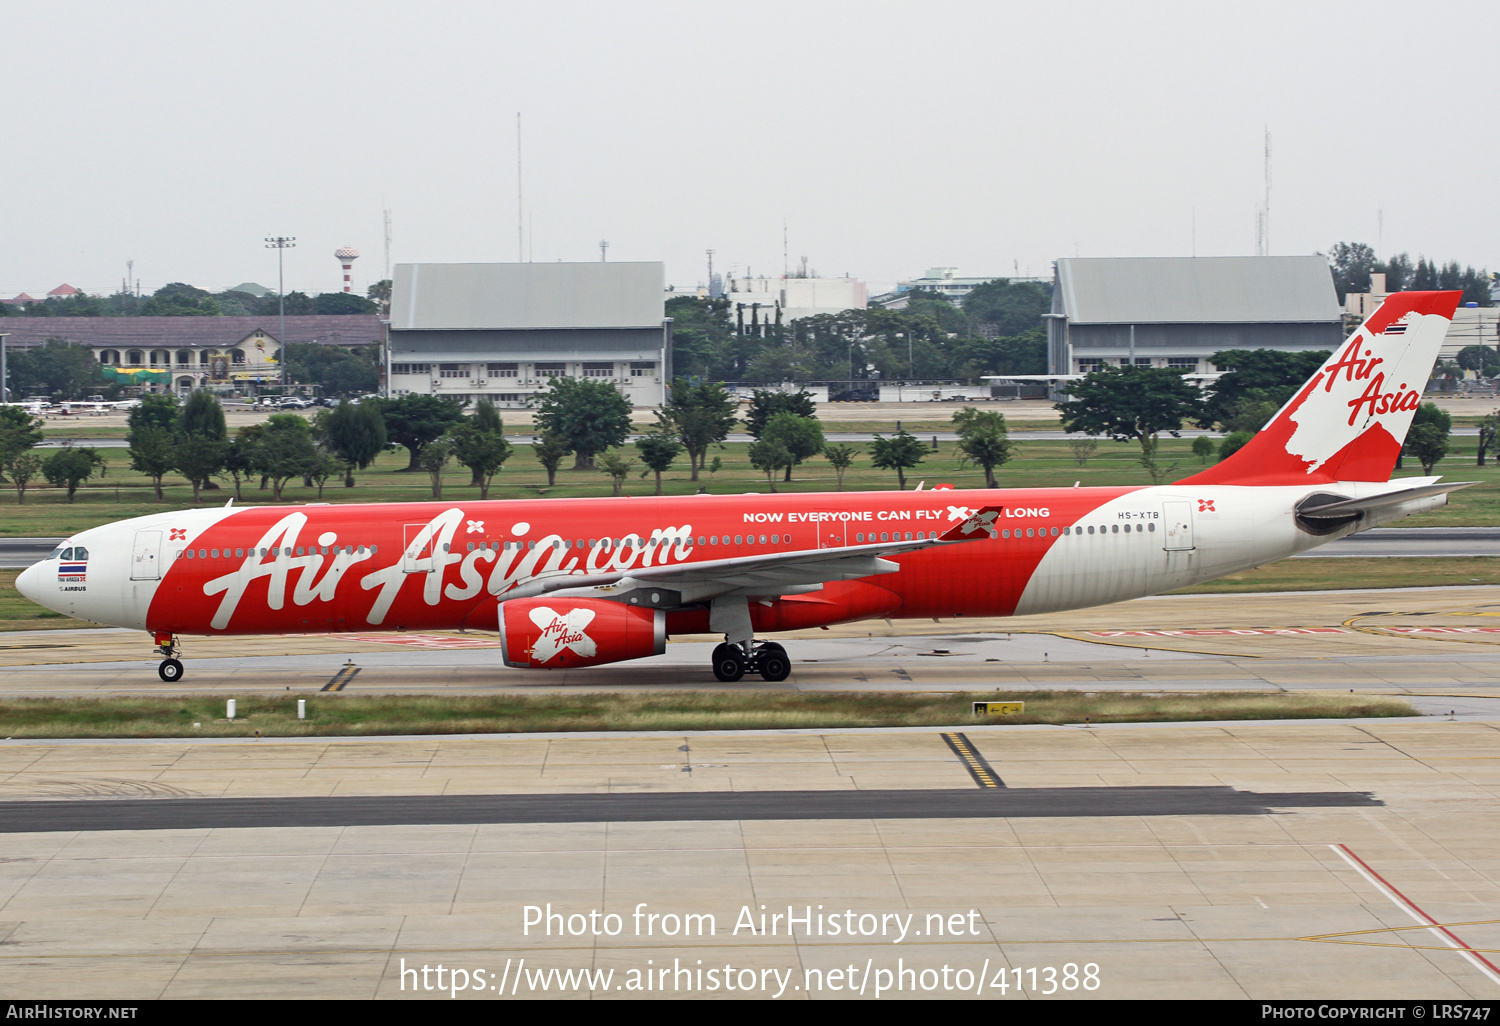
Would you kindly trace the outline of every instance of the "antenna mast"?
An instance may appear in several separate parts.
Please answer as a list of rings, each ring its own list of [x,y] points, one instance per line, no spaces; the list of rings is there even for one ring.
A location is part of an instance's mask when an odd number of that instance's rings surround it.
[[[517,111],[516,120],[517,160],[517,186],[518,212],[517,216],[518,262],[524,262],[524,226],[522,192],[522,152],[521,113]]]
[[[384,221],[384,278],[388,281],[391,277],[390,255],[392,236],[392,218],[390,209],[385,209],[383,213]]]

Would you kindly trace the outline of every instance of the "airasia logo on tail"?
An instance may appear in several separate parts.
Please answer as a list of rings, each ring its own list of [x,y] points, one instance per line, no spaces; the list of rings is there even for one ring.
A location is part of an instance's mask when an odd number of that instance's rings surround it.
[[[584,630],[595,618],[596,612],[586,608],[576,608],[563,615],[546,606],[539,606],[529,611],[529,618],[541,631],[541,635],[533,645],[530,654],[537,663],[546,663],[566,649],[583,658],[593,658],[597,653],[597,646]]]

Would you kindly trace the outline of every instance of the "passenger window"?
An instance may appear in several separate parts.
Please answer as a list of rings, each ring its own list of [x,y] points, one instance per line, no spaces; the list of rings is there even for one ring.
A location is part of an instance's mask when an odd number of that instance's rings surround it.
[[[1153,522],[1147,525],[1149,531],[1154,533],[1155,527],[1157,525]]]
[[[735,536],[735,544],[739,545],[743,544],[743,537],[739,535]]]
[[[1112,527],[1112,533],[1119,533],[1119,525],[1115,523]]]

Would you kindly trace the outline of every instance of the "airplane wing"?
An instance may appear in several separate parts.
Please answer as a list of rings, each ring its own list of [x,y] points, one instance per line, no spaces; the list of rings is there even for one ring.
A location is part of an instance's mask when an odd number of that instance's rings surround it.
[[[830,581],[852,580],[899,571],[899,565],[885,557],[994,536],[993,522],[1002,507],[983,507],[936,539],[858,544],[835,548],[772,553],[592,574],[580,574],[561,571],[537,577],[499,596],[501,601],[563,593],[570,597],[619,597],[622,593],[646,587],[671,591],[674,605],[684,605],[730,594],[769,596],[813,590]]]

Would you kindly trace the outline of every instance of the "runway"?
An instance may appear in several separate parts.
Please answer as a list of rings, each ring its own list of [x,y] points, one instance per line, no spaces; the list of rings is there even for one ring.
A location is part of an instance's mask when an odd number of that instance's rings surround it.
[[[0,742],[0,990],[24,998],[442,997],[631,997],[653,979],[652,997],[845,998],[864,981],[867,997],[920,996],[1304,999],[1495,999],[1500,801],[1496,723],[1367,721],[1359,723],[1178,725],[1160,728],[968,728],[966,738],[1009,787],[981,790],[937,732],[871,730],[529,738],[310,739],[298,742]],[[420,969],[463,967],[465,989],[438,988]]]
[[[978,622],[875,622],[792,637],[793,688],[871,690],[1070,687],[1135,691],[1352,688],[1405,695],[1429,716],[1386,720],[1067,726],[1006,726],[300,739],[0,740],[0,992],[30,998],[443,997],[632,997],[652,979],[650,996],[802,998],[904,996],[1462,1000],[1500,998],[1500,755],[1500,588],[1480,587],[1285,595],[1161,597],[1061,615]],[[550,676],[498,668],[492,635],[189,639],[186,680],[162,685],[139,633],[83,630],[6,636],[0,652],[0,694],[280,694],[324,703],[352,693],[423,690],[432,693],[704,688],[706,640],[678,642],[650,663]],[[421,967],[463,967],[464,991],[423,982]],[[341,694],[318,691],[355,659]]]

